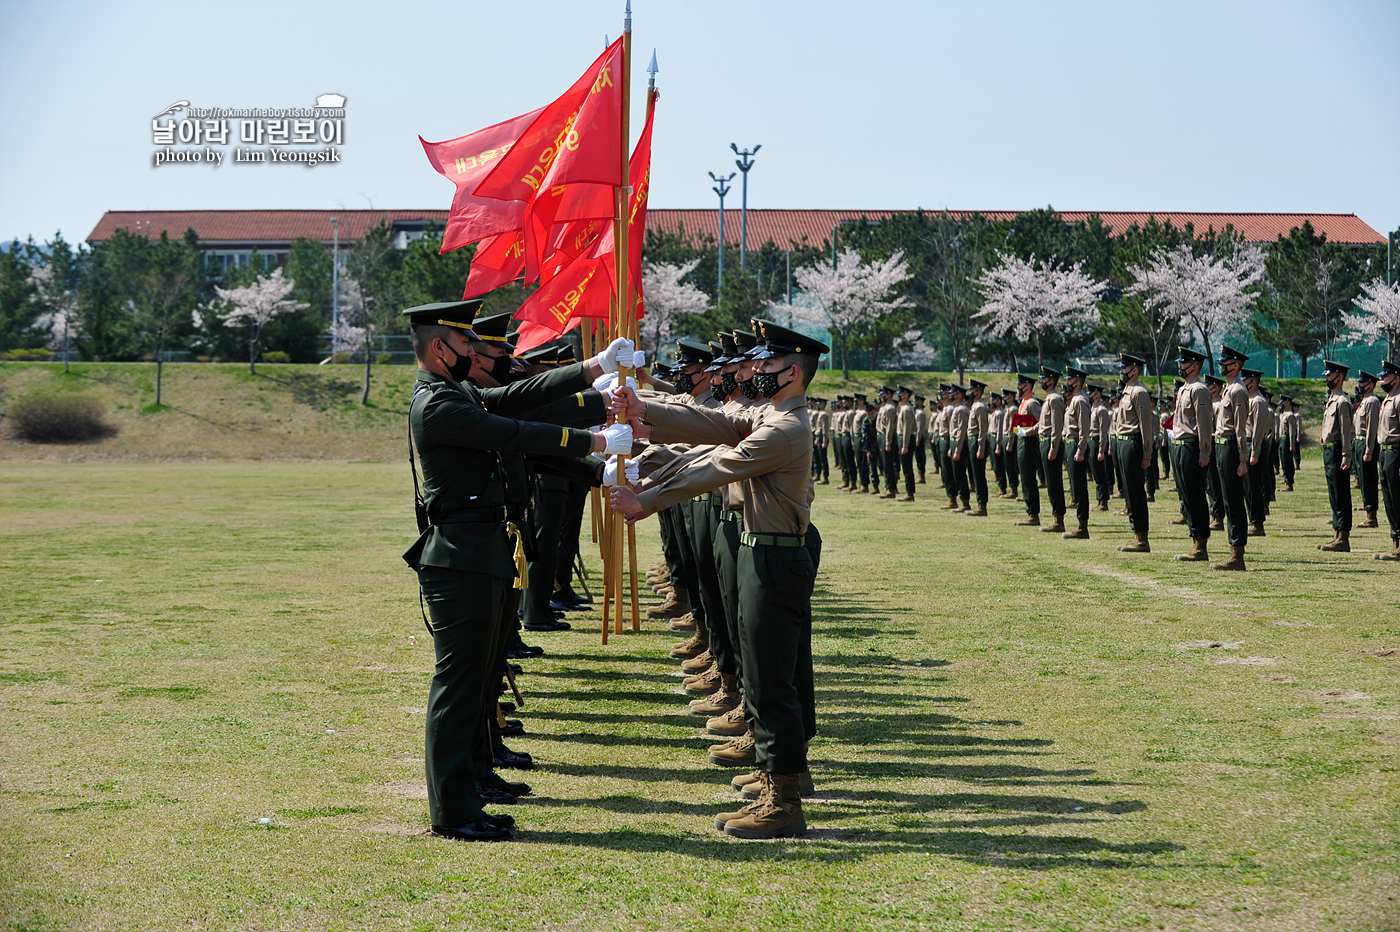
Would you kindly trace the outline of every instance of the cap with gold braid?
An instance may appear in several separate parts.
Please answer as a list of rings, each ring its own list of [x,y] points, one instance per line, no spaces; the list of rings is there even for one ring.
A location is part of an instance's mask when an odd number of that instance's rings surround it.
[[[508,350],[513,349],[509,341],[508,333],[510,323],[514,312],[507,311],[501,313],[481,318],[477,318],[472,321],[471,327],[478,340],[489,343]]]
[[[478,298],[465,301],[431,303],[408,308],[402,312],[402,316],[409,318],[411,324],[416,326],[433,325],[452,327],[464,331],[469,339],[479,339],[472,326],[475,315],[482,305],[484,300]]]
[[[797,332],[768,321],[754,319],[758,335],[764,341],[762,349],[753,354],[753,358],[758,359],[796,354],[819,356],[830,351],[826,344]]]

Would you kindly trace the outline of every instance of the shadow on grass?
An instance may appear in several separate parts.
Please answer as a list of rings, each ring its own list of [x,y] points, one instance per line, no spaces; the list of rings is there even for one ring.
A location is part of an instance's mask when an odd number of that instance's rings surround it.
[[[361,384],[329,375],[296,372],[274,375],[258,372],[255,376],[278,384],[287,389],[295,402],[306,405],[320,411],[342,402],[345,398],[362,390]]]

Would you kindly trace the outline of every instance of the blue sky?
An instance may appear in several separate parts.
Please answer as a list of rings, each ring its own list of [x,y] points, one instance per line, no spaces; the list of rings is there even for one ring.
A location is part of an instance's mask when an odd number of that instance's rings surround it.
[[[1400,2],[1002,3],[634,0],[636,101],[653,46],[661,67],[651,204],[658,207],[714,206],[708,171],[734,171],[729,142],[763,145],[750,179],[750,207],[1023,208],[1347,212],[1383,231],[1400,227]],[[621,27],[622,2],[444,3],[24,3],[0,0],[0,236],[84,238],[105,209],[447,207],[452,187],[430,168],[416,140],[454,137],[544,104],[568,86]],[[305,107],[327,91],[348,97],[342,163],[310,169],[297,165],[152,166],[151,118],[176,100],[225,107]]]

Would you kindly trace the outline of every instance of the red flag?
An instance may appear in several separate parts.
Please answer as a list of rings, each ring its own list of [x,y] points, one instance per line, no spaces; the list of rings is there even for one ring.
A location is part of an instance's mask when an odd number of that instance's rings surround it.
[[[545,325],[531,321],[522,321],[517,329],[516,353],[522,353],[548,342],[558,337],[561,333]],[[578,326],[583,318],[576,318],[565,327],[565,332]]]
[[[520,275],[525,263],[525,238],[522,231],[516,230],[488,238],[480,242],[472,259],[468,278],[464,287],[463,300],[479,296],[513,281]]]
[[[648,115],[644,128],[633,151],[629,165],[629,183],[632,189],[628,214],[629,281],[637,319],[643,317],[644,307],[642,285],[641,264],[645,232],[645,221],[650,182],[651,145],[654,110],[654,104]]]
[[[545,108],[541,108],[462,137],[432,144],[419,137],[432,166],[457,186],[441,248],[444,253],[496,234],[520,229],[524,223],[525,203],[474,196],[471,191],[487,177]]]
[[[509,151],[474,190],[475,196],[525,201],[555,186],[583,182],[614,186],[622,185],[621,168],[622,41],[621,37],[600,55],[567,92],[545,108]]]
[[[514,316],[518,320],[531,321],[552,328],[555,334],[563,332],[572,323],[583,317],[607,317],[613,286],[611,235],[609,231],[607,253],[599,253],[594,250],[563,265],[529,297]]]

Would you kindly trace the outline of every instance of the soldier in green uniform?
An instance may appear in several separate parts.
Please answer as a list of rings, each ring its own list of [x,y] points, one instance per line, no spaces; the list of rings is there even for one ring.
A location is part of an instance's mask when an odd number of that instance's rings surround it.
[[[1352,525],[1352,501],[1350,480],[1352,435],[1353,428],[1352,406],[1344,391],[1344,384],[1350,368],[1332,361],[1325,361],[1323,374],[1329,393],[1327,399],[1320,439],[1332,516],[1331,525],[1335,533],[1333,540],[1318,545],[1318,549],[1336,552],[1350,552],[1349,537]]]
[[[705,412],[672,405],[650,405],[623,391],[616,403],[629,419],[651,423],[656,438],[679,437],[724,447],[657,486],[645,488],[640,495],[622,486],[613,490],[612,507],[633,521],[670,502],[736,481],[745,488],[744,525],[738,566],[739,608],[745,702],[750,704],[761,780],[754,803],[737,811],[721,813],[715,824],[727,834],[743,838],[768,838],[804,834],[807,828],[800,798],[805,776],[810,781],[806,756],[807,732],[799,685],[803,639],[811,632],[810,600],[816,565],[806,535],[810,519],[810,433],[803,396],[826,346],[793,331],[765,324],[761,336],[766,340],[755,367],[755,379],[772,404],[736,414]]]
[[[482,808],[472,756],[479,728],[483,727],[506,587],[524,582],[523,544],[517,522],[524,519],[523,511],[509,509],[500,455],[518,453],[574,457],[631,450],[631,427],[623,424],[599,433],[512,418],[590,388],[593,377],[610,367],[615,371],[618,353],[632,352],[628,341],[618,341],[595,360],[496,389],[478,390],[466,381],[473,362],[471,321],[480,300],[425,305],[409,309],[414,349],[420,368],[410,410],[410,433],[422,471],[421,535],[403,558],[417,571],[438,658],[428,700],[424,755],[433,833],[458,840],[499,840],[511,838],[509,816],[489,816]]]
[[[1378,413],[1377,427],[1378,477],[1393,546],[1389,553],[1376,553],[1376,559],[1400,562],[1400,365],[1386,359],[1381,365],[1379,381],[1387,396]]]
[[[1284,476],[1284,491],[1293,491],[1295,471],[1294,451],[1301,438],[1301,431],[1298,418],[1293,409],[1293,400],[1291,396],[1281,395],[1279,407],[1279,436],[1280,452],[1279,463]]]
[[[867,494],[870,490],[870,480],[872,451],[867,441],[866,423],[871,414],[865,393],[854,393],[854,411],[850,427],[859,483],[859,492]],[[853,488],[849,491],[858,491]]]
[[[883,386],[880,391],[880,406],[877,413],[876,428],[877,460],[885,482],[885,491],[879,494],[881,498],[896,499],[899,470],[898,417],[898,407],[895,402],[895,390],[889,386]]]

